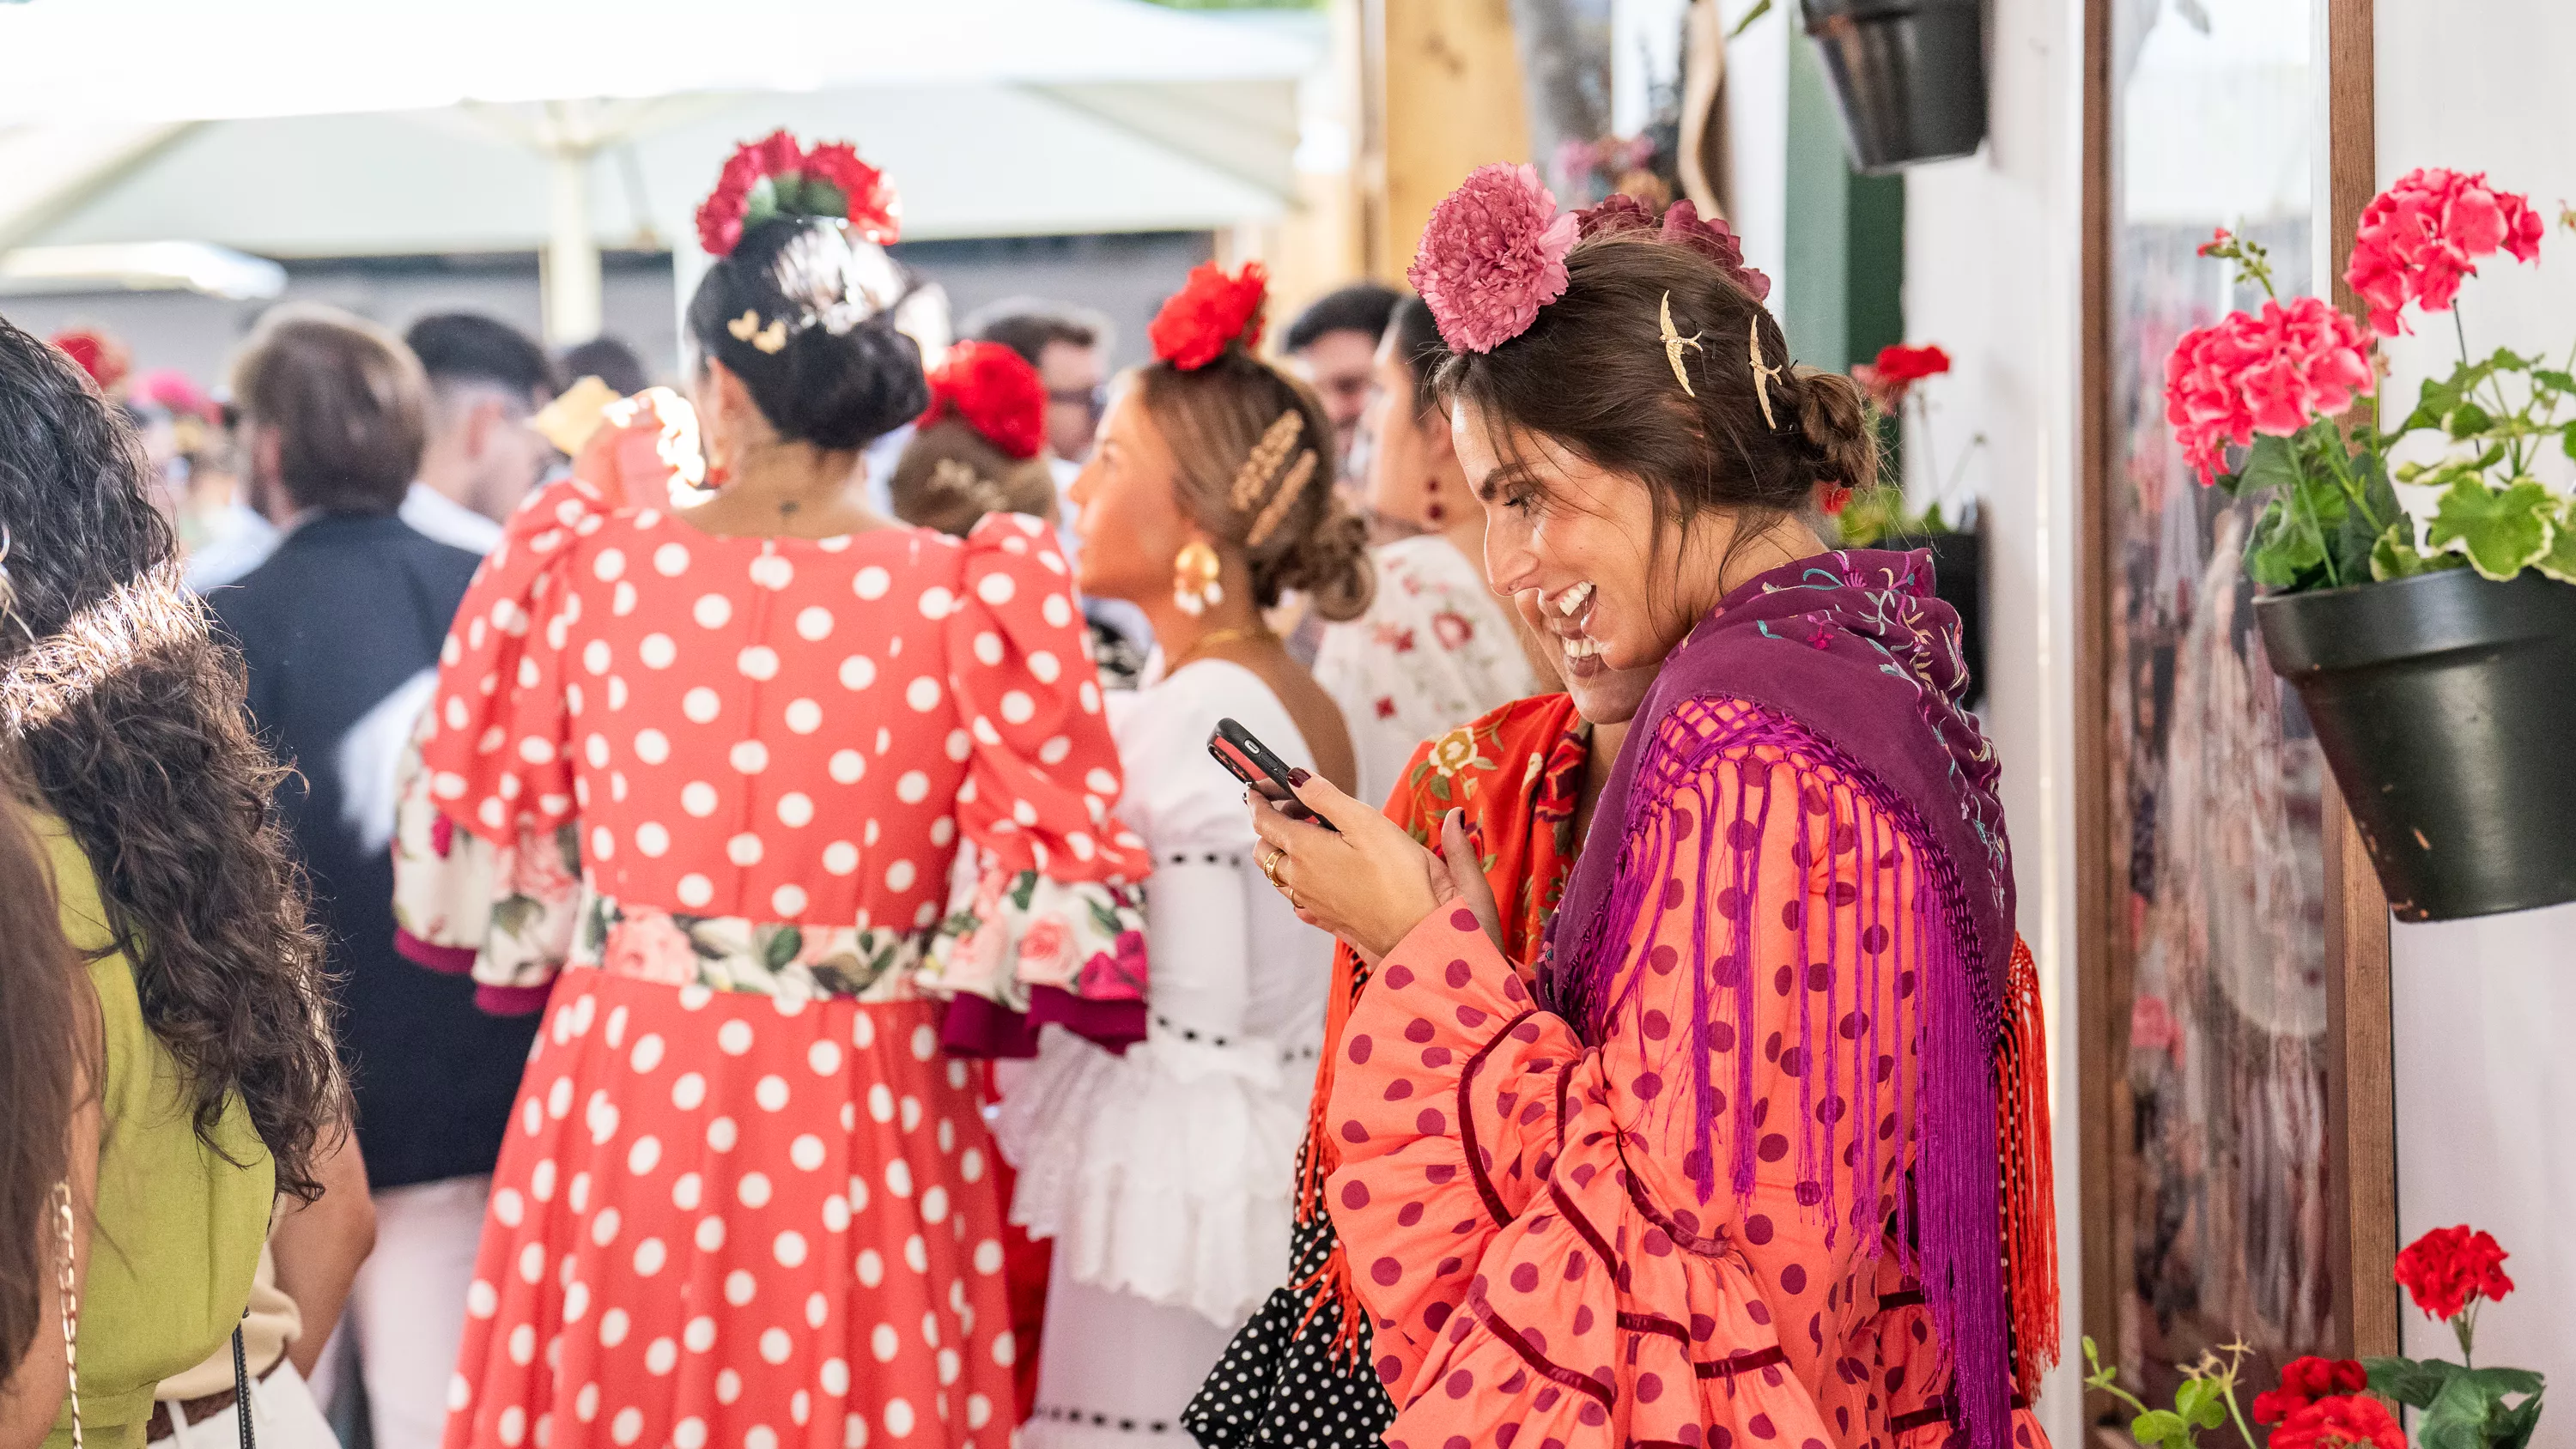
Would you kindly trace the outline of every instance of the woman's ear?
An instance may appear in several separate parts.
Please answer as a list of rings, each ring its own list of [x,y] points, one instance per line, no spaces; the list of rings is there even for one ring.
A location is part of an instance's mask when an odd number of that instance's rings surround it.
[[[1427,461],[1444,471],[1457,464],[1457,442],[1449,410],[1445,405],[1435,405],[1432,411],[1416,421],[1415,425],[1421,433]]]

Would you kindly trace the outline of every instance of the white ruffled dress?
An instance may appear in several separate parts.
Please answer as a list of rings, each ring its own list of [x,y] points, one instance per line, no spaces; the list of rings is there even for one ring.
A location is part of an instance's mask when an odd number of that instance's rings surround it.
[[[1179,1416],[1240,1325],[1279,1283],[1288,1260],[1296,1152],[1305,1126],[1329,983],[1331,938],[1301,922],[1262,876],[1241,786],[1208,755],[1204,743],[1221,718],[1236,718],[1292,765],[1312,769],[1312,755],[1283,706],[1255,674],[1231,662],[1202,660],[1141,691],[1107,697],[1128,785],[1117,811],[1153,854],[1147,901],[1149,1038],[1117,1056],[1056,1026],[1045,1029],[1038,1060],[1006,1088],[996,1136],[1020,1174],[1011,1217],[1055,1246],[1035,1410],[1022,1432],[1029,1449],[1191,1442]]]

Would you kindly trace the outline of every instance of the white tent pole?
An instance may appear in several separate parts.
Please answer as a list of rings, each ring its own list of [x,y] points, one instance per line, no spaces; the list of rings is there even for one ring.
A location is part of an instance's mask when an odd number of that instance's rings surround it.
[[[559,139],[546,149],[550,171],[550,227],[542,281],[544,328],[549,346],[560,348],[598,337],[603,321],[603,288],[600,252],[590,218],[588,183],[592,148]]]

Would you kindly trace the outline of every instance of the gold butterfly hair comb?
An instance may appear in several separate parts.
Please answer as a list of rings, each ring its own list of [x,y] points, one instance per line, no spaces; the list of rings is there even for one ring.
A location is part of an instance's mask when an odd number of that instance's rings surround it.
[[[784,319],[773,319],[763,326],[758,311],[747,309],[742,315],[727,324],[727,329],[737,340],[746,342],[765,354],[774,355],[783,350],[787,342],[787,331]]]

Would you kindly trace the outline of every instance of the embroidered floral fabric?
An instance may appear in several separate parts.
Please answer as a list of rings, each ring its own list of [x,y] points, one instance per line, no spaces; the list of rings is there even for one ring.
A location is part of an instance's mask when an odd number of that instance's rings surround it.
[[[1335,699],[1350,730],[1359,769],[1357,795],[1382,802],[1395,790],[1418,744],[1543,688],[1519,642],[1517,622],[1491,592],[1475,565],[1443,537],[1426,536],[1392,542],[1374,550],[1378,584],[1370,608],[1360,619],[1327,627],[1314,667],[1317,682]]]

